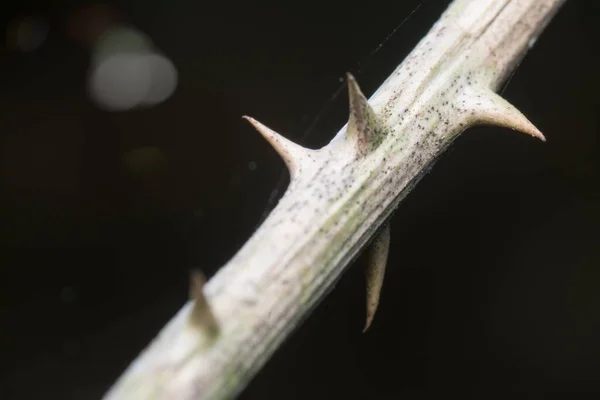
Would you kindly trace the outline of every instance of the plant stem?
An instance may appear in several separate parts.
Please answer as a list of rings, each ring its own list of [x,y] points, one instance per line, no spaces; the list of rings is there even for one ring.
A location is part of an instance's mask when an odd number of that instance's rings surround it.
[[[244,246],[206,285],[195,290],[196,298],[188,302],[141,355],[132,364],[106,395],[105,400],[178,399],[229,399],[238,395],[274,352],[334,285],[350,262],[368,243],[373,235],[448,145],[466,128],[475,124],[494,124],[512,128],[542,139],[543,135],[519,112],[494,92],[512,71],[565,0],[455,0],[405,60],[367,101],[350,76],[351,119],[326,147],[312,151],[292,143],[253,119],[248,118],[283,157],[290,170],[291,182],[277,206]],[[211,329],[204,329],[203,321],[210,321]]]

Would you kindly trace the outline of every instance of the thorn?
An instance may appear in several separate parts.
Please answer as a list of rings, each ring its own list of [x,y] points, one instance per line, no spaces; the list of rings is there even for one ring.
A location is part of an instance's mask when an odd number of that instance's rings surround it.
[[[204,294],[204,286],[206,282],[206,279],[203,273],[199,270],[192,270],[190,274],[190,300],[195,301],[190,317],[190,323],[208,332],[210,336],[215,336],[218,332],[218,324],[207,300]]]
[[[352,74],[347,73],[347,77],[349,98],[349,110],[350,114],[346,132],[346,137],[355,141],[358,152],[362,155],[366,155],[370,151],[377,147],[381,142],[383,135],[377,120],[377,116],[365,97]]]
[[[499,95],[489,90],[483,91],[473,91],[464,96],[468,103],[464,103],[467,110],[473,110],[475,119],[480,123],[494,125],[513,129],[528,134],[545,142],[546,140],[544,136],[520,111]]]
[[[242,118],[250,122],[253,126],[273,147],[283,159],[292,177],[297,173],[300,168],[300,163],[307,158],[309,154],[312,150],[308,149],[296,144],[254,119],[248,116],[243,116]]]
[[[380,231],[368,250],[368,262],[366,272],[366,292],[367,296],[366,317],[366,322],[363,333],[369,328],[373,320],[378,307],[382,287],[384,278],[389,250],[390,238],[390,227],[388,222]]]

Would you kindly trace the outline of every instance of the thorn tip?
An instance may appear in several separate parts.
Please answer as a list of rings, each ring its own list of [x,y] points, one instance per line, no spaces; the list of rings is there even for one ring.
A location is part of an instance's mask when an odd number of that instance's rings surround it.
[[[383,283],[389,250],[390,238],[390,227],[388,222],[377,235],[375,239],[369,248],[369,254],[366,272],[366,291],[367,297],[366,312],[366,322],[362,333],[368,330],[372,323],[379,304],[380,296]]]
[[[360,155],[365,155],[380,144],[383,134],[376,115],[352,74],[348,72],[346,75],[347,79],[349,102],[349,112],[350,114],[346,132],[346,137],[354,142],[357,150]]]
[[[547,141],[545,137],[522,113],[506,100],[496,93],[489,90],[477,90],[471,89],[464,98],[467,103],[466,107],[475,111],[475,117],[480,123],[500,126],[513,129],[537,138],[544,142]]]
[[[241,117],[249,122],[250,122],[255,129],[265,138],[284,160],[292,177],[294,176],[299,168],[300,163],[306,158],[311,150],[305,148],[292,142],[268,127],[251,117],[245,115]]]
[[[190,270],[190,287],[189,292],[190,300],[195,301],[190,317],[190,323],[195,326],[200,328],[208,332],[211,337],[218,333],[218,324],[214,316],[211,308],[204,293],[204,288],[206,281],[204,274],[199,269]]]

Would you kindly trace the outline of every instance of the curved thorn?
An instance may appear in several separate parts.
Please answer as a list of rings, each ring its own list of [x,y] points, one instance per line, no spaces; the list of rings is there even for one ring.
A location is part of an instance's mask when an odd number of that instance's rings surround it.
[[[257,131],[267,140],[283,159],[289,171],[292,178],[293,178],[300,168],[301,162],[308,157],[311,150],[296,144],[249,116],[243,116],[242,118],[250,122]]]
[[[543,141],[547,141],[544,136],[520,111],[499,95],[489,90],[483,90],[481,91],[473,90],[464,97],[466,110],[472,110],[476,121],[480,123],[510,128],[535,137]]]
[[[190,273],[190,300],[195,301],[190,317],[189,322],[194,326],[207,331],[212,335],[216,335],[218,332],[218,324],[214,316],[210,306],[204,294],[204,286],[206,282],[206,279],[203,273],[199,270],[192,270]]]
[[[366,322],[363,333],[369,328],[373,320],[378,307],[382,287],[384,279],[385,272],[389,250],[390,238],[390,227],[388,222],[378,234],[376,238],[369,248],[368,261],[366,273],[366,283],[367,305]]]
[[[363,155],[369,152],[369,150],[374,148],[380,143],[381,137],[381,130],[377,121],[377,118],[375,113],[365,97],[352,74],[347,73],[348,90],[349,98],[349,120],[346,132],[346,137],[355,142],[358,152]]]

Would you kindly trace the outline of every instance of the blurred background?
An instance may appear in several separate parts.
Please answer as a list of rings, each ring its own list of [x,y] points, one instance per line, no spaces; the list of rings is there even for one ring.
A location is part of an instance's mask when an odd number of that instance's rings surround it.
[[[326,144],[347,120],[347,97],[342,76],[350,70],[369,96],[436,21],[450,1],[373,1],[365,3],[295,1],[276,4],[260,0],[248,3],[126,0],[110,2],[23,0],[2,5],[3,41],[0,57],[0,399],[98,399],[187,299],[188,269],[198,267],[211,277],[243,244],[283,193],[288,180],[282,160],[240,116],[248,114],[304,146],[316,148]],[[490,127],[472,128],[459,138],[402,204],[392,218],[392,248],[380,308],[370,331],[364,335],[364,260],[360,257],[305,324],[281,347],[240,399],[431,399],[447,394],[468,398],[597,398],[600,391],[600,164],[598,140],[600,79],[599,2],[568,0],[505,87],[504,96],[526,114],[549,139],[545,144],[513,131]]]

